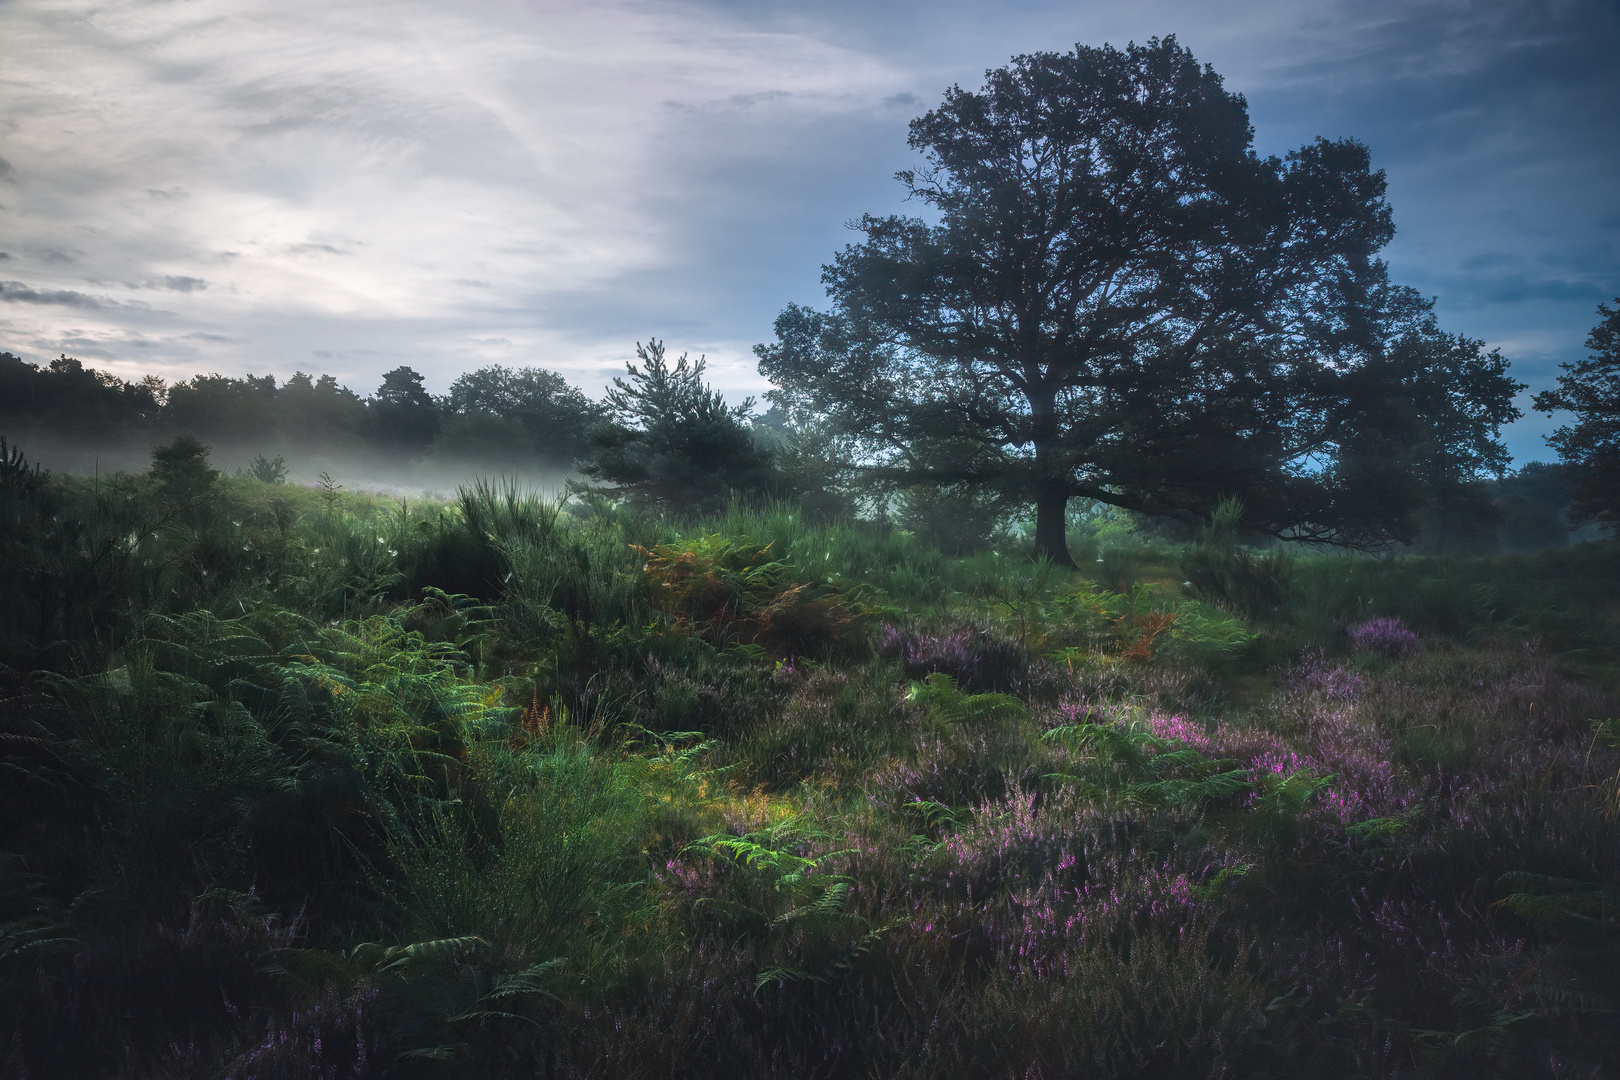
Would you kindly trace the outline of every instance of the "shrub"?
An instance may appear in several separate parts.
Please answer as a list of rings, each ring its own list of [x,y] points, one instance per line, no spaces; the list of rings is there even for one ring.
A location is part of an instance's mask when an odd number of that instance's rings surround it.
[[[690,363],[684,353],[672,366],[665,360],[663,343],[652,341],[635,349],[642,364],[627,363],[628,381],[616,377],[605,402],[612,419],[590,427],[591,457],[581,468],[585,475],[614,484],[614,491],[633,501],[684,518],[721,511],[733,497],[768,498],[780,484],[769,448],[742,422],[754,405],[751,399],[733,408],[703,380],[704,360]]]
[[[272,459],[260,454],[255,457],[248,467],[248,474],[262,483],[271,484],[284,483],[287,475],[287,470],[284,457],[279,455]]]
[[[190,434],[181,434],[168,444],[153,449],[151,473],[152,477],[166,497],[182,502],[194,499],[208,492],[213,486],[219,475],[208,463],[209,448]]]
[[[1387,617],[1371,619],[1353,626],[1346,632],[1351,649],[1358,653],[1373,653],[1394,658],[1410,655],[1421,647],[1421,641],[1418,635],[1405,626],[1400,619]]]
[[[931,633],[904,630],[890,624],[884,628],[877,645],[877,653],[884,658],[899,662],[906,677],[913,680],[922,680],[935,673],[947,676],[968,693],[1022,692],[1027,685],[1030,673],[1030,659],[1027,649],[1022,643],[985,627],[960,626]]]
[[[677,623],[715,644],[759,645],[777,657],[847,650],[855,644],[867,618],[864,609],[846,591],[828,582],[797,580],[796,568],[772,554],[773,544],[758,545],[713,534],[690,540],[633,549],[645,559],[643,572],[651,588],[653,603]]]
[[[1294,568],[1293,557],[1279,549],[1255,553],[1239,545],[1239,528],[1243,515],[1243,505],[1236,500],[1228,499],[1220,503],[1206,526],[1199,530],[1193,544],[1183,549],[1180,559],[1181,571],[1195,595],[1253,619],[1275,619],[1287,609]]]

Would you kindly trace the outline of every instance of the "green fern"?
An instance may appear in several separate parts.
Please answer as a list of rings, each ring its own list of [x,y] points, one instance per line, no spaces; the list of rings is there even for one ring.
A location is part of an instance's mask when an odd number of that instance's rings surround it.
[[[1193,895],[1202,901],[1214,901],[1222,899],[1231,884],[1245,876],[1254,869],[1255,864],[1246,862],[1231,866],[1223,867],[1208,883],[1193,889]]]
[[[458,961],[472,950],[487,948],[489,943],[481,937],[469,935],[460,937],[431,940],[400,946],[385,946],[375,943],[362,943],[351,949],[350,958],[358,964],[377,971],[403,974],[427,966],[441,966]]]
[[[933,673],[923,680],[911,682],[906,697],[907,701],[923,708],[929,719],[938,724],[953,726],[1022,720],[1028,717],[1028,709],[1014,696],[998,693],[964,694],[958,690],[952,677],[943,673]]]
[[[1053,728],[1042,739],[1063,745],[1078,756],[1077,764],[1087,767],[1085,774],[1063,772],[1048,774],[1048,779],[1076,788],[1088,798],[1141,807],[1192,806],[1238,797],[1253,790],[1253,779],[1248,769],[1233,768],[1234,762],[1209,758],[1192,748],[1175,748],[1175,744],[1135,725],[1084,723]]]
[[[1514,890],[1495,902],[1521,917],[1543,926],[1574,927],[1604,933],[1620,930],[1620,889],[1569,879],[1554,877],[1522,871],[1512,871],[1498,878],[1499,888]]]
[[[1391,841],[1411,827],[1410,822],[1404,817],[1379,817],[1356,823],[1347,827],[1346,832],[1349,837],[1364,845],[1372,845]]]
[[[933,800],[915,799],[902,805],[904,811],[921,817],[925,826],[930,829],[950,828],[958,829],[964,826],[970,818],[972,811],[967,807],[953,807]]]
[[[827,834],[806,826],[801,821],[789,820],[767,829],[739,836],[723,833],[714,834],[695,841],[685,849],[689,852],[703,854],[721,853],[770,879],[777,887],[791,891],[803,885],[827,861],[853,853],[854,849],[835,850],[816,857],[802,856],[789,849],[829,840]],[[828,877],[829,882],[843,879]]]

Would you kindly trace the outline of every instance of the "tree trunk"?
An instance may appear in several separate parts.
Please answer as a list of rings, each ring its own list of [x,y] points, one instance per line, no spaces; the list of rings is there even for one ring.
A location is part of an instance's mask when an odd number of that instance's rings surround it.
[[[1043,380],[1033,380],[1026,393],[1030,404],[1031,438],[1035,451],[1036,511],[1035,555],[1061,567],[1072,568],[1076,566],[1068,549],[1066,535],[1066,512],[1069,495],[1066,471],[1059,469],[1054,461],[1054,449],[1058,441],[1058,425],[1053,388]]]
[[[1077,567],[1068,549],[1066,537],[1066,511],[1069,495],[1066,486],[1060,481],[1045,483],[1037,490],[1035,542],[1036,556],[1050,561],[1061,567],[1072,568]]]

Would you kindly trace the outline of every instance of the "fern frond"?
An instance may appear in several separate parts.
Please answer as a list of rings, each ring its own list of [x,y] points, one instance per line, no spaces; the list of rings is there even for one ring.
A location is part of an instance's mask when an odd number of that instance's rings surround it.
[[[1241,863],[1235,866],[1224,867],[1208,883],[1193,890],[1193,895],[1198,899],[1208,901],[1219,899],[1223,894],[1230,883],[1248,874],[1254,867],[1254,863]]]
[[[824,978],[828,981],[838,981],[852,973],[856,964],[867,955],[892,930],[901,923],[895,922],[873,929],[866,934],[851,948],[830,962],[824,971]]]
[[[1346,830],[1347,835],[1361,843],[1366,844],[1393,837],[1409,828],[1411,823],[1401,817],[1379,817],[1349,825]]]
[[[404,946],[385,947],[372,943],[364,943],[355,947],[350,956],[357,962],[374,966],[380,971],[402,971],[416,966],[432,964],[443,965],[457,962],[465,952],[490,944],[483,938],[476,936],[463,936],[419,942]]]
[[[930,828],[945,825],[955,828],[963,827],[973,811],[968,807],[954,807],[932,800],[915,799],[903,805],[902,809],[922,817],[925,825]]]
[[[1498,878],[1499,887],[1515,890],[1495,903],[1528,920],[1544,925],[1578,924],[1602,928],[1610,927],[1620,913],[1620,890],[1571,879],[1558,878],[1522,871],[1512,871]]]
[[[773,983],[802,982],[820,983],[826,981],[821,977],[796,968],[783,966],[766,969],[755,978],[755,993]]]
[[[1028,715],[1027,707],[1016,697],[1000,693],[964,694],[959,691],[950,675],[937,672],[927,676],[924,680],[911,682],[906,697],[906,701],[922,706],[930,718],[938,722],[960,725],[981,722],[1025,719]]]

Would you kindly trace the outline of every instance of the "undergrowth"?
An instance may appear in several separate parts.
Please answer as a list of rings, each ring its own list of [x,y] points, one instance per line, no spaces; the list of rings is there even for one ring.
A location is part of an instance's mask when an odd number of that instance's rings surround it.
[[[447,502],[409,502],[232,477],[180,495],[145,476],[53,477],[11,455],[0,478],[0,1018],[0,1073],[9,1076],[877,1076],[1601,1076],[1620,1068],[1614,955],[1620,946],[1620,752],[1614,543],[1491,560],[1337,556],[1245,548],[1225,513],[1185,546],[1097,534],[1078,575],[996,551],[950,559],[881,524],[812,522],[785,504],[686,523],[640,516],[589,497],[552,500],[484,483]]]

